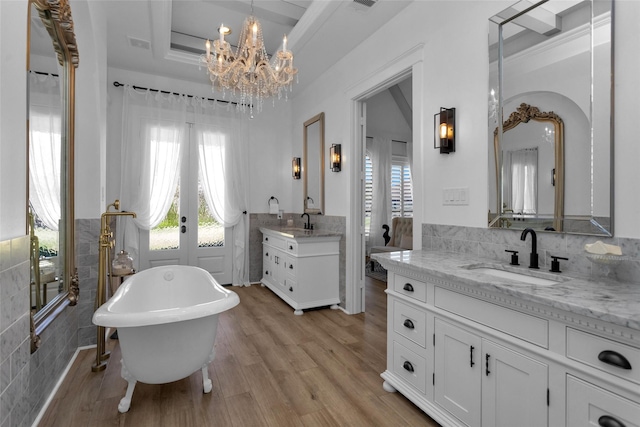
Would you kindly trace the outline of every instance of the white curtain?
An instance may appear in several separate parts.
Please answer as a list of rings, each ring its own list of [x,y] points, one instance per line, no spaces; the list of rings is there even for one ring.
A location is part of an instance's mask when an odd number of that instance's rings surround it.
[[[533,214],[537,212],[537,173],[538,153],[536,147],[509,152],[511,168],[511,206],[515,213]]]
[[[392,144],[391,140],[374,137],[375,138],[367,138],[367,151],[370,155],[372,163],[372,172],[373,190],[369,244],[367,248],[367,252],[372,246],[384,246],[385,244],[383,237],[384,230],[382,228],[383,224],[391,225],[391,174],[392,152]]]
[[[166,94],[150,91],[138,91],[127,84],[124,88],[123,103],[121,181],[120,201],[122,209],[136,213],[137,219],[125,219],[118,227],[118,241],[122,242],[124,232],[124,247],[132,256],[136,262],[139,258],[139,229],[149,230],[159,224],[166,215],[172,203],[179,180],[181,162],[186,145],[187,129],[186,115],[189,98],[183,95]]]
[[[61,155],[61,128],[62,120],[61,99],[59,77],[48,74],[44,75],[31,72],[29,78],[29,200],[36,214],[49,229],[58,231],[59,221],[61,216],[60,197]]]
[[[249,226],[247,192],[249,175],[248,156],[248,121],[232,106],[221,107],[214,102],[195,97],[193,104],[195,112],[194,119],[194,129],[198,146],[199,179],[203,187],[206,202],[213,215],[225,228],[233,226],[233,265],[232,284],[249,286],[249,268],[248,232]]]

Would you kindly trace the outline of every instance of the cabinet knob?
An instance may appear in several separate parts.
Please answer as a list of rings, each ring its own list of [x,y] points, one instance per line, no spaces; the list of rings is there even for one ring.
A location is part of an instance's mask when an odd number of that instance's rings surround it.
[[[293,246],[291,245],[289,245],[289,250],[293,250]]]
[[[293,265],[291,264],[289,264],[289,269],[293,269]]]
[[[289,291],[292,292],[293,292],[293,288],[291,287],[289,287]]]
[[[265,275],[269,275],[269,272],[267,271],[265,271]]]
[[[269,238],[267,237],[265,237],[265,241],[269,241]]]
[[[409,372],[413,373],[414,372],[414,368],[412,364],[408,361],[405,361],[403,364],[403,368]]]
[[[598,359],[604,363],[624,369],[630,370],[632,367],[629,361],[621,354],[611,350],[604,350],[598,354]]]
[[[625,427],[625,424],[612,417],[607,415],[602,415],[598,420],[598,424],[602,427]]]
[[[415,327],[413,323],[410,319],[406,319],[403,324],[406,328],[410,329],[414,329],[414,327]]]
[[[408,292],[413,292],[414,290],[413,286],[409,283],[405,283],[405,285],[403,287],[404,290]]]
[[[269,254],[268,251],[267,253],[266,251],[265,256],[267,256],[268,258]]]

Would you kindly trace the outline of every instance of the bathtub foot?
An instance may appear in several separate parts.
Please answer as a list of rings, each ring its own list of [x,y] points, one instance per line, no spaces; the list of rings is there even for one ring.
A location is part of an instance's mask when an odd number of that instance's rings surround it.
[[[119,401],[118,409],[120,413],[125,413],[129,410],[131,402],[132,395],[137,381],[133,379],[128,381],[128,385],[126,393],[124,397]]]
[[[335,304],[333,305],[332,306],[331,304],[330,309],[335,310],[339,309],[339,305]]]
[[[203,386],[203,390],[205,394],[211,392],[212,390],[212,382],[208,375],[208,366],[206,365],[202,367]]]
[[[303,315],[303,310],[294,310],[294,315],[299,315],[297,316]]]

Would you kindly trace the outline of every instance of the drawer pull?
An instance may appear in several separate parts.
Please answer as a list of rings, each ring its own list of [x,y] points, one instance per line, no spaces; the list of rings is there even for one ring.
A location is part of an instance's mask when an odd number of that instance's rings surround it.
[[[265,256],[268,257],[269,255],[268,251],[267,253],[266,251]]]
[[[289,247],[289,250],[293,250],[293,246],[291,244]]]
[[[625,427],[625,424],[622,423],[616,419],[612,417],[607,415],[602,415],[598,420],[598,424],[602,427]]]
[[[486,376],[489,376],[490,373],[489,366],[490,355],[487,353],[485,357],[486,361]]]
[[[408,361],[405,361],[403,364],[403,368],[409,372],[413,373],[414,371],[413,365]]]
[[[293,269],[293,265],[291,264],[289,264],[289,269]]]
[[[604,350],[598,355],[598,359],[604,363],[618,367],[624,369],[628,369],[628,370],[632,369],[631,365],[627,359],[622,355],[614,351],[608,350]]]
[[[475,363],[473,359],[473,356],[474,346],[470,346],[470,367],[472,367],[476,364]]]
[[[403,290],[407,291],[408,292],[413,292],[414,290],[413,286],[409,283],[405,283],[404,287],[403,285]]]
[[[414,324],[410,319],[406,319],[403,324],[406,328],[410,329],[414,329],[415,328]]]

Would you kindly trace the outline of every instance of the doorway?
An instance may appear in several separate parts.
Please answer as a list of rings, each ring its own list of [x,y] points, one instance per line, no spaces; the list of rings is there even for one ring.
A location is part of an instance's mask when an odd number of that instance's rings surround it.
[[[416,195],[413,206],[414,228],[419,231],[414,233],[413,248],[420,248],[422,244],[420,225],[422,221],[422,205],[420,194],[422,194],[421,171],[419,165],[422,164],[423,150],[422,144],[425,121],[422,104],[424,75],[423,66],[423,44],[419,44],[403,53],[392,61],[372,71],[369,75],[347,92],[350,102],[351,128],[350,137],[353,142],[353,154],[350,158],[350,186],[352,190],[347,221],[347,272],[346,295],[346,312],[353,314],[363,312],[365,308],[365,290],[364,286],[365,268],[365,229],[364,218],[365,168],[364,161],[366,149],[366,100],[410,76],[412,82],[411,95],[413,101],[412,116],[412,129],[414,145],[413,161],[416,166],[412,172],[413,190]]]
[[[140,230],[140,270],[163,265],[190,265],[205,269],[221,284],[230,284],[232,280],[232,249],[233,235],[232,228],[225,228],[214,218],[205,199],[203,186],[200,180],[198,156],[199,154],[196,133],[199,127],[189,124],[188,148],[184,153],[180,170],[180,176],[171,207],[162,222],[151,230]]]

